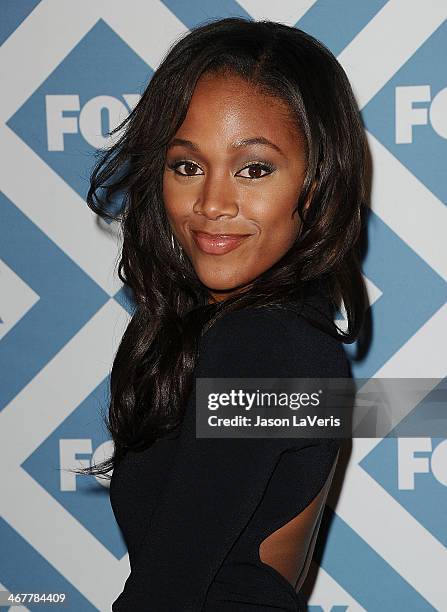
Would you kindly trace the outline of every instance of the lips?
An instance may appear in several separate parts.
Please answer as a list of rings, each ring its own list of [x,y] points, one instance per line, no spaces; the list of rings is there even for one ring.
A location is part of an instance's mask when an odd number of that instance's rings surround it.
[[[192,235],[196,244],[201,251],[207,254],[224,254],[233,250],[245,241],[252,234],[211,234],[193,230]]]

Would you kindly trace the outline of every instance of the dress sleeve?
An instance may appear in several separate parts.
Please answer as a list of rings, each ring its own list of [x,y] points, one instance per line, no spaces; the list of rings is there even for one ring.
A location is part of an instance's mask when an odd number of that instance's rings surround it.
[[[314,447],[317,465],[312,471],[312,480],[306,484],[302,499],[303,510],[321,490],[335,461],[340,440],[325,438],[196,438],[196,398],[195,383],[186,407],[173,465],[148,529],[135,558],[123,591],[112,606],[113,612],[166,611],[199,612],[205,602],[207,591],[223,561],[258,506],[281,454],[288,449],[307,449],[305,455],[309,461],[309,447]],[[286,316],[296,317],[291,334],[284,314],[264,309],[247,309],[227,314],[214,324],[201,339],[195,377],[231,378],[326,377],[347,376],[347,361],[340,343],[292,312]]]

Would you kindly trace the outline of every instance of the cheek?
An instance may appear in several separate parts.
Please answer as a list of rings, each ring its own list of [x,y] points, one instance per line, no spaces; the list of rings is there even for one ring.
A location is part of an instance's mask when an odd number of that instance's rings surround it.
[[[269,236],[265,233],[262,239],[257,246],[257,250],[252,253],[252,263],[263,268],[268,267],[280,259],[290,248],[294,242],[297,234],[297,231],[290,224],[278,226],[271,232]]]
[[[295,201],[291,198],[281,201],[277,198],[271,202],[269,206],[264,209],[264,213],[259,215],[259,224],[261,228],[262,241],[264,246],[268,246],[268,250],[273,250],[277,251],[286,250],[292,245],[297,236],[300,224],[298,213],[294,213]]]
[[[175,201],[175,189],[172,188],[171,182],[165,173],[163,178],[162,189],[162,194],[165,207],[168,212],[173,209]]]
[[[171,223],[176,225],[180,223],[184,217],[187,211],[187,205],[184,196],[182,199],[180,190],[175,186],[170,178],[163,178],[163,200],[166,213],[168,218]]]

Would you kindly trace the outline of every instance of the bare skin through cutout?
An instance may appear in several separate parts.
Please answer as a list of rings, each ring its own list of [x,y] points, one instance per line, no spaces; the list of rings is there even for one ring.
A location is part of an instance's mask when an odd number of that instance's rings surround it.
[[[317,495],[305,509],[292,519],[265,538],[259,546],[259,556],[262,562],[268,565],[278,572],[298,591],[303,584],[309,568],[326,500],[332,481],[338,458],[338,454],[330,473],[325,483]]]

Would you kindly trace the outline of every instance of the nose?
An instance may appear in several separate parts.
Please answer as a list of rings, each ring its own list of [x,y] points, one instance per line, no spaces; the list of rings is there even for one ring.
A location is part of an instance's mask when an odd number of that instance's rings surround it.
[[[222,216],[235,217],[239,211],[239,207],[237,201],[237,192],[234,185],[232,184],[231,179],[223,176],[214,176],[208,175],[200,186],[198,195],[193,207],[193,211],[198,214],[202,214],[206,216],[210,219],[215,219]]]

